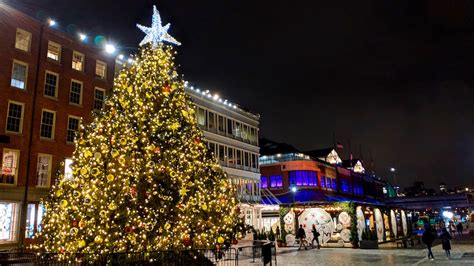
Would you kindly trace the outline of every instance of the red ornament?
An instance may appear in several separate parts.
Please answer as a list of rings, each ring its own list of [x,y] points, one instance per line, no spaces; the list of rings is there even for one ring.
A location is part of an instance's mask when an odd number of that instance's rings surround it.
[[[78,221],[76,220],[72,220],[71,223],[72,228],[73,227],[77,227],[78,225]]]
[[[163,87],[163,93],[167,93],[166,94],[170,92],[171,91],[171,87],[167,84]]]
[[[137,189],[135,187],[131,187],[133,188],[130,188],[130,193],[132,197],[136,197],[137,195]]]
[[[193,241],[192,243],[192,239],[188,236],[190,235],[183,237],[182,242],[186,247],[187,245],[187,247],[192,245]]]
[[[233,246],[234,245],[238,244],[238,240],[237,239],[233,239],[232,242]]]
[[[128,226],[126,227],[125,228],[125,232],[128,234],[132,233],[133,231],[132,227]]]
[[[194,144],[198,145],[202,142],[201,141],[199,138],[195,138],[197,139],[194,139],[193,143],[194,141]]]
[[[160,152],[160,147],[156,147],[154,150],[154,152],[155,154],[159,154]]]

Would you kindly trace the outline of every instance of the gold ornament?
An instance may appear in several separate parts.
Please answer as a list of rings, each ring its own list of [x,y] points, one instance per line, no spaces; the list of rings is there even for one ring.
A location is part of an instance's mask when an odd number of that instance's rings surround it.
[[[189,191],[186,187],[182,187],[180,190],[180,192],[179,192],[181,196],[184,196],[182,197],[186,196],[188,191]]]
[[[111,182],[114,180],[114,175],[110,174],[107,175],[107,179],[110,183]]]
[[[188,118],[189,114],[186,110],[181,110],[183,117]]]
[[[168,223],[167,222],[164,226],[164,227],[165,230],[169,230],[171,227],[172,226]]]
[[[80,220],[78,224],[79,228],[83,229],[84,227],[85,229],[86,224],[82,219],[81,222]]]
[[[63,194],[61,189],[58,189],[55,193],[56,197],[59,197]]]
[[[100,170],[98,168],[94,168],[91,170],[91,174],[95,177],[96,177],[100,174]]]
[[[119,151],[114,149],[113,151],[112,149],[112,157],[114,158],[118,156],[119,155]]]
[[[77,235],[79,229],[75,227],[74,227],[70,229],[70,234],[74,236],[75,235]]]
[[[120,144],[125,145],[127,144],[127,139],[125,138],[121,138],[120,140]]]
[[[95,152],[94,154],[94,158],[97,160],[99,160],[101,158],[102,154],[99,152]]]
[[[179,130],[180,124],[179,122],[174,122],[174,123],[169,126],[169,127],[172,131],[176,131],[178,128]]]
[[[89,171],[85,168],[82,168],[80,171],[81,175],[86,175],[88,172]]]
[[[63,200],[62,199],[60,203],[61,207],[67,207],[68,205],[68,201],[64,199]]]
[[[218,243],[223,244],[225,240],[223,237],[219,236],[218,239]]]
[[[87,149],[84,153],[85,158],[88,158],[92,156],[92,152],[88,150]]]
[[[102,237],[99,235],[94,238],[94,242],[98,244],[101,244],[103,241]]]
[[[112,202],[113,203],[110,203],[108,207],[110,211],[111,210],[116,210],[117,209],[117,205],[116,204]]]
[[[202,204],[201,207],[202,210],[206,211],[208,208],[206,204]]]
[[[83,240],[79,240],[77,243],[78,247],[81,248],[85,246],[86,244],[87,243]]]

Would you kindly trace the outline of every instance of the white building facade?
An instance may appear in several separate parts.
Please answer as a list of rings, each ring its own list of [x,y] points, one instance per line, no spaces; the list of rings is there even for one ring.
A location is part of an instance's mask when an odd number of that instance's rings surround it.
[[[192,99],[196,106],[196,116],[198,125],[204,132],[205,141],[209,149],[214,155],[237,189],[238,197],[240,202],[239,207],[246,223],[257,228],[262,228],[261,209],[260,172],[258,163],[259,153],[258,139],[259,123],[259,115],[249,112],[238,106],[222,100],[216,95],[212,95],[207,91],[202,91],[190,87],[186,87],[186,92]]]

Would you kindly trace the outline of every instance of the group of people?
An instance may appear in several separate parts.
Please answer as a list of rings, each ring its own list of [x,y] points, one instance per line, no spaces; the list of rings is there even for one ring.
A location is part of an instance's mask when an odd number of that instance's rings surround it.
[[[299,246],[298,250],[301,250],[303,246],[306,251],[307,247],[306,233],[302,225],[300,225],[299,229],[298,229],[296,237],[299,241]],[[316,241],[317,245],[318,246],[316,246],[319,250],[320,248],[319,238],[320,234],[316,229],[315,225],[313,223],[312,230],[313,238],[311,242],[311,245],[314,249],[314,241]]]
[[[425,227],[425,231],[422,236],[422,240],[423,242],[426,246],[428,250],[428,259],[433,260],[434,260],[434,257],[432,251],[432,247],[433,243],[438,237],[441,241],[443,250],[444,250],[447,258],[450,259],[451,253],[450,254],[452,236],[448,231],[446,227],[443,227],[442,230],[441,234],[438,236],[437,231],[427,224]],[[461,223],[459,223],[456,227],[457,230],[459,235],[462,235],[462,232],[463,228]],[[453,232],[454,235],[454,230],[450,230]],[[451,229],[451,225],[450,228]]]

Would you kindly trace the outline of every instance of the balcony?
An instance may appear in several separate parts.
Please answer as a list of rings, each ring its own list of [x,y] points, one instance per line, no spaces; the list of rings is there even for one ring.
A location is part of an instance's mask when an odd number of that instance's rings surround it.
[[[288,161],[298,161],[305,160],[310,161],[312,160],[310,156],[302,154],[303,153],[290,153],[288,154],[279,154],[268,156],[261,156],[259,159],[259,164],[262,165],[274,164],[276,163]]]

